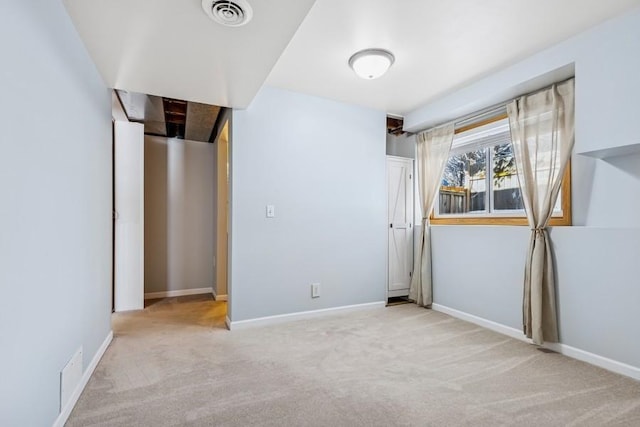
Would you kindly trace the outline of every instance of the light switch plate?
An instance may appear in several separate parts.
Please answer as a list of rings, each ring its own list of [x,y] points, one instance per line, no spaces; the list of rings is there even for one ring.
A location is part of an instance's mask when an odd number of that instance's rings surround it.
[[[312,298],[316,298],[320,297],[320,283],[312,283],[311,288],[311,294]]]
[[[275,217],[275,206],[273,205],[267,205],[266,208],[266,216],[267,218],[271,218]]]

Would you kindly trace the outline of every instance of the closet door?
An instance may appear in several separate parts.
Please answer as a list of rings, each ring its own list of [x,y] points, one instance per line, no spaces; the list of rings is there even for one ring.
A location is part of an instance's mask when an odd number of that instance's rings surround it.
[[[388,219],[388,297],[408,295],[411,277],[413,258],[413,160],[404,158],[387,156]]]

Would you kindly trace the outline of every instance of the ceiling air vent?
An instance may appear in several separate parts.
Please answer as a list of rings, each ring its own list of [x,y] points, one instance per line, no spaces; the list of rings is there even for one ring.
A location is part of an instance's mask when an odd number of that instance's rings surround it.
[[[246,24],[252,19],[252,10],[249,4],[244,0],[202,0],[202,6],[207,15],[212,19],[222,25],[233,27],[238,27]]]

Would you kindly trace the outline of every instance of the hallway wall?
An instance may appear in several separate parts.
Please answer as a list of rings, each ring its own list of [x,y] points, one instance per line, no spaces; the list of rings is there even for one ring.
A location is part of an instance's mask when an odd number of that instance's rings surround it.
[[[214,238],[216,242],[215,265],[215,285],[214,292],[216,296],[223,299],[228,297],[227,283],[228,251],[228,212],[229,208],[228,201],[228,170],[229,126],[227,121],[215,145],[214,154],[216,167],[214,189],[214,200],[215,228]]]
[[[215,215],[214,211],[215,157],[215,144],[150,136],[145,136],[145,293],[186,290],[213,287],[215,282],[213,262],[215,254]]]

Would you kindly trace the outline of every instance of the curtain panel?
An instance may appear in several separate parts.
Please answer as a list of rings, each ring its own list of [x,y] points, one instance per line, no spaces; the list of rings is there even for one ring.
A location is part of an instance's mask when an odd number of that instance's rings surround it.
[[[531,229],[530,242],[525,264],[523,306],[523,331],[534,343],[540,345],[545,341],[558,342],[558,333],[555,290],[555,273],[551,242],[547,228],[560,192],[564,171],[569,161],[574,144],[574,92],[575,80],[571,79],[544,90],[518,98],[507,105],[514,155],[521,192],[529,225]]]
[[[422,220],[419,238],[414,260],[413,274],[410,286],[409,298],[414,301],[420,306],[430,306],[432,302],[432,280],[431,247],[429,216],[435,202],[441,182],[441,178],[447,161],[454,134],[454,123],[445,125],[419,133],[416,138],[417,150],[417,180],[419,187],[419,195],[422,214]]]

